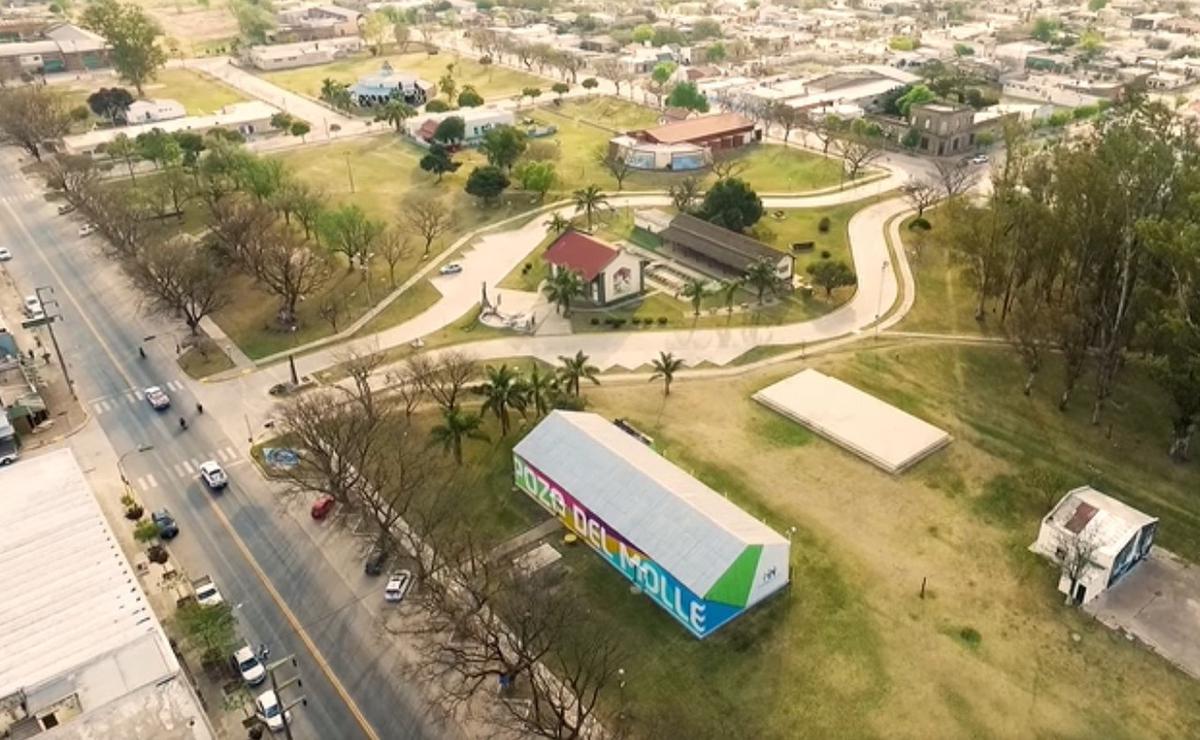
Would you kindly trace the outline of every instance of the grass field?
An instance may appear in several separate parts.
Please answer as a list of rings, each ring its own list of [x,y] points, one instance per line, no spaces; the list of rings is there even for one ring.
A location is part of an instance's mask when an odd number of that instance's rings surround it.
[[[616,189],[617,181],[596,160],[596,149],[604,147],[615,132],[651,127],[657,124],[657,112],[643,106],[609,97],[594,97],[583,100],[568,100],[560,106],[548,105],[524,112],[536,120],[557,126],[558,132],[553,140],[559,144],[560,156],[557,163],[561,190],[568,191],[594,183],[606,189]],[[839,161],[796,149],[770,144],[760,144],[746,148],[740,156],[744,168],[738,175],[760,192],[801,192],[836,187],[839,182],[840,165]],[[626,178],[624,186],[626,190],[662,190],[685,177],[688,173],[650,172],[634,172]],[[698,173],[707,186],[716,179],[709,171]]]
[[[474,60],[449,54],[429,55],[424,52],[378,56],[362,55],[321,66],[262,73],[264,78],[287,89],[315,98],[319,97],[322,81],[329,78],[352,85],[359,77],[378,72],[386,59],[397,73],[415,75],[435,84],[446,72],[447,64],[455,64],[454,76],[460,90],[466,85],[473,85],[487,101],[519,95],[525,87],[538,87],[548,94],[551,81],[534,75],[493,65],[483,66]]]
[[[900,477],[888,475],[749,401],[750,393],[802,367],[799,363],[734,378],[677,381],[666,400],[658,384],[587,388],[592,409],[609,417],[626,417],[657,440],[664,454],[781,532],[794,526],[790,590],[700,643],[645,598],[630,593],[627,582],[583,547],[565,552],[568,587],[590,606],[591,620],[578,629],[620,633],[633,729],[642,736],[714,738],[1196,737],[1200,732],[1200,687],[1163,660],[1062,605],[1051,566],[1026,551],[1050,502],[1074,485],[1089,483],[1163,518],[1159,544],[1192,559],[1200,558],[1200,470],[1172,464],[1165,454],[1169,430],[1165,399],[1140,368],[1131,366],[1111,408],[1112,438],[1088,423],[1085,402],[1060,415],[1049,388],[1022,396],[1020,362],[1005,348],[888,345],[823,357],[810,363],[945,428],[955,439],[949,447]]]
[[[245,97],[232,88],[190,70],[178,68],[159,69],[154,81],[145,85],[145,97],[174,99],[181,103],[190,116],[210,114],[229,104],[246,101]],[[113,79],[100,81],[96,80],[77,82],[63,88],[70,105],[86,105],[87,97],[101,87],[124,86],[135,94],[134,89]]]

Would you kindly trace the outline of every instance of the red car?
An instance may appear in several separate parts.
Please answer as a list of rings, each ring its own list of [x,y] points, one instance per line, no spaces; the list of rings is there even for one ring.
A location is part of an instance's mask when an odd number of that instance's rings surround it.
[[[316,520],[321,520],[327,517],[334,506],[335,500],[331,495],[326,494],[319,497],[312,506],[311,511],[312,518]]]

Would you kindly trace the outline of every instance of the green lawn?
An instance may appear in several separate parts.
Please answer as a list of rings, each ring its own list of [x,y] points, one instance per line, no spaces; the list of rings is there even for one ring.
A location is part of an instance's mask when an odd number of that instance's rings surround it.
[[[798,363],[733,378],[677,381],[667,399],[656,382],[586,388],[591,409],[607,417],[625,417],[654,437],[663,454],[781,532],[794,526],[790,589],[699,643],[586,548],[565,549],[562,585],[586,605],[589,618],[577,628],[589,634],[619,633],[631,734],[649,737],[857,738],[862,737],[1192,737],[1200,734],[1200,685],[1146,650],[1062,605],[1053,569],[1026,550],[1050,502],[1070,487],[1087,482],[1163,518],[1159,543],[1193,560],[1200,557],[1200,468],[1173,464],[1165,454],[1170,428],[1166,400],[1136,361],[1129,364],[1104,427],[1091,426],[1084,397],[1064,414],[1055,409],[1054,361],[1029,399],[1020,393],[1023,373],[1016,357],[1004,347],[892,346],[827,356],[807,362],[949,430],[953,444],[901,476],[892,476],[750,402],[752,392],[802,367]],[[480,485],[479,496],[492,502],[497,490]],[[497,454],[496,464],[509,473],[510,461]]]
[[[916,284],[915,304],[898,326],[898,330],[960,334],[994,334],[998,332],[997,322],[978,322],[975,317],[977,293],[960,264],[956,263],[947,248],[938,241],[939,230],[944,220],[944,209],[927,210],[925,217],[933,228],[928,232],[910,229],[913,218],[908,218],[902,223],[900,231]]]
[[[377,57],[366,54],[320,66],[261,73],[264,78],[287,89],[315,98],[319,97],[322,81],[329,78],[351,85],[360,77],[378,72],[386,59],[397,73],[415,75],[435,84],[446,72],[447,64],[455,64],[454,76],[460,90],[465,85],[473,85],[486,101],[518,95],[527,87],[538,87],[548,94],[552,81],[529,74],[493,65],[482,66],[475,60],[450,54],[429,55],[422,53],[393,54]]]
[[[188,114],[193,116],[212,114],[227,105],[248,100],[234,89],[191,70],[179,68],[167,68],[158,71],[155,80],[145,86],[145,97],[153,99],[174,99],[182,104]],[[101,87],[109,87],[121,84],[112,80],[103,82],[93,81],[74,83],[63,88],[70,105],[86,105],[87,97]],[[126,86],[132,94],[137,93],[132,87]]]

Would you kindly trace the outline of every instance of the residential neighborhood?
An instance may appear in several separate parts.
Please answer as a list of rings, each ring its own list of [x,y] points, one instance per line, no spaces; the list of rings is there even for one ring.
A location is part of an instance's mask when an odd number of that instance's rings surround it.
[[[0,8],[0,566],[0,737],[145,740],[396,738],[710,739],[1063,737],[1200,738],[1200,472],[1192,446],[1200,416],[1200,10],[1188,3],[862,0],[595,3],[588,0],[227,0],[17,0]]]

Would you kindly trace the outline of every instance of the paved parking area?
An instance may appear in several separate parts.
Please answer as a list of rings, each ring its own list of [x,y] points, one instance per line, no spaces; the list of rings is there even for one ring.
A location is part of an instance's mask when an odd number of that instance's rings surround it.
[[[1200,679],[1200,566],[1183,560],[1165,550],[1154,547],[1149,557],[1135,568],[1113,587],[1083,608],[1111,628],[1121,630],[1132,635],[1194,678]]]

